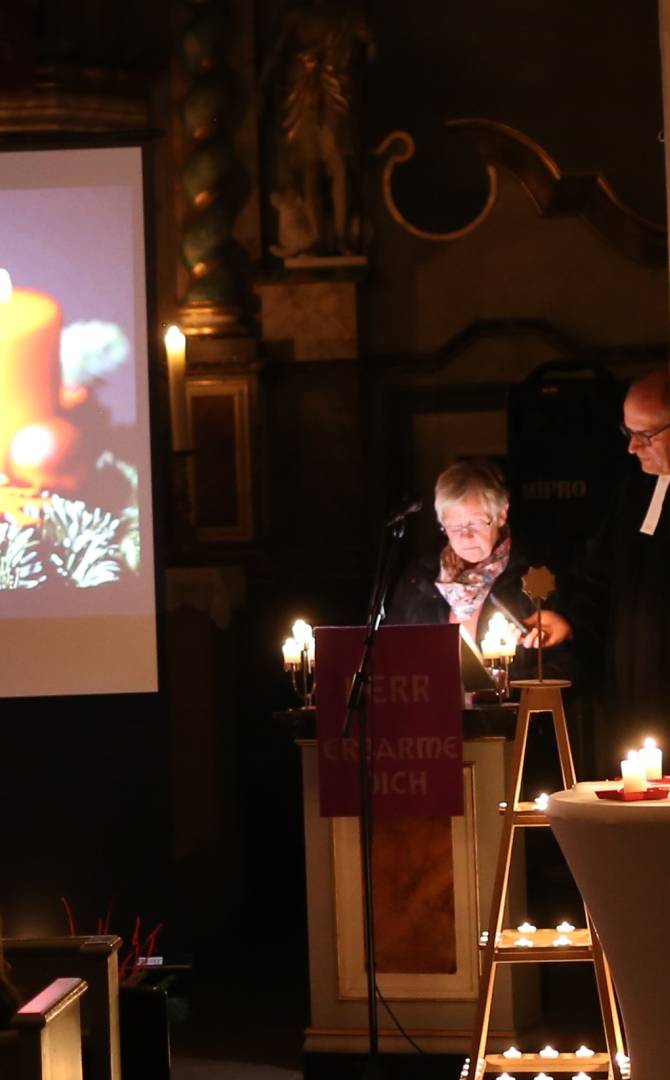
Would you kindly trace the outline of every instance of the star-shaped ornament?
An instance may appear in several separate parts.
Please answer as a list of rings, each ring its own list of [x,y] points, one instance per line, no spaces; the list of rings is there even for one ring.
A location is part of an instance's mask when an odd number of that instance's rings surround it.
[[[542,600],[546,600],[551,593],[555,590],[556,584],[556,578],[546,566],[540,567],[530,567],[528,571],[522,578],[522,584],[523,590],[533,601]]]

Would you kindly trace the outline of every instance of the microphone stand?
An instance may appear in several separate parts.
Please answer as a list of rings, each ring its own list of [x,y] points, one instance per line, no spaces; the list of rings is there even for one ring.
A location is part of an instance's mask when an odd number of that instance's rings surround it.
[[[360,843],[363,875],[364,931],[364,945],[367,962],[367,996],[370,1070],[365,1074],[373,1079],[380,1076],[377,1005],[376,996],[376,966],[372,855],[373,819],[373,785],[371,741],[367,736],[369,696],[367,692],[371,681],[373,649],[376,635],[383,617],[385,601],[395,568],[401,540],[405,535],[406,514],[401,514],[385,524],[382,533],[368,611],[366,633],[361,659],[351,685],[342,737],[349,737],[355,717],[358,725],[358,751],[360,803],[359,812]]]

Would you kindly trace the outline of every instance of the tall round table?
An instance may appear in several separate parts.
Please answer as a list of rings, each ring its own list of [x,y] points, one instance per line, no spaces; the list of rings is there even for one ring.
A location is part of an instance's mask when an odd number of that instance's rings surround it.
[[[631,1080],[660,1080],[670,1061],[670,1021],[668,1010],[670,999],[670,871],[667,860],[670,849],[670,800],[619,802],[599,800],[592,789],[606,784],[577,784],[574,789],[552,794],[547,807],[548,819],[596,927],[612,973],[622,1015],[630,1060]]]

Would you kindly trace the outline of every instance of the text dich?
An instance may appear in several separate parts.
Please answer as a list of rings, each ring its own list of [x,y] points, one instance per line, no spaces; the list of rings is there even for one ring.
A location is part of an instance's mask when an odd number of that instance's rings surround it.
[[[455,761],[460,758],[460,739],[455,734],[443,737],[432,735],[405,735],[394,737],[381,737],[374,740],[366,739],[368,757],[373,763],[373,794],[414,795],[428,795],[431,780],[435,778],[433,771],[429,773],[421,764]],[[323,741],[322,752],[327,759],[334,762],[358,762],[359,752],[358,741],[354,738],[330,738]]]

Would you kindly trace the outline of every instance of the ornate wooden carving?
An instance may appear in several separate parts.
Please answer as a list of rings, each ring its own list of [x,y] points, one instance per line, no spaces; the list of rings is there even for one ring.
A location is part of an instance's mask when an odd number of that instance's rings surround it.
[[[0,90],[0,133],[7,135],[46,134],[54,133],[89,134],[141,132],[146,130],[149,122],[146,94],[136,78],[124,71],[91,67],[75,68],[64,65],[51,65],[36,68],[29,84],[19,90]]]
[[[381,156],[387,154],[382,176],[382,187],[387,209],[396,222],[413,235],[423,239],[442,242],[457,239],[476,228],[490,213],[496,198],[496,170],[503,167],[514,174],[543,215],[579,215],[585,218],[609,244],[628,257],[653,266],[664,266],[667,260],[666,229],[643,217],[622,202],[604,176],[596,173],[563,173],[552,157],[530,137],[508,125],[485,119],[474,118],[449,121],[446,128],[470,133],[487,169],[489,180],[489,195],[481,212],[461,228],[450,232],[432,232],[416,228],[400,211],[393,197],[393,170],[414,156],[415,145],[411,135],[403,131],[394,131],[384,139],[375,152]]]

